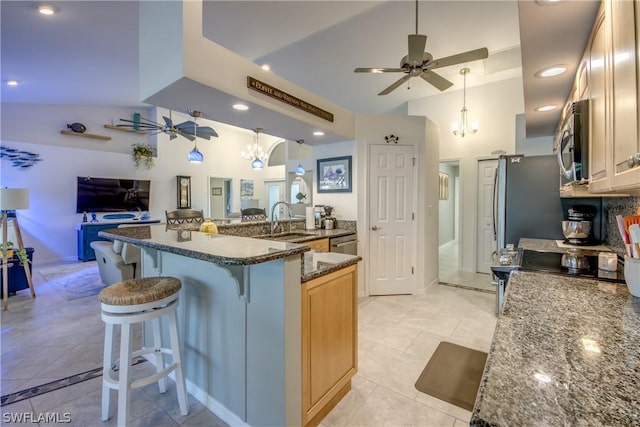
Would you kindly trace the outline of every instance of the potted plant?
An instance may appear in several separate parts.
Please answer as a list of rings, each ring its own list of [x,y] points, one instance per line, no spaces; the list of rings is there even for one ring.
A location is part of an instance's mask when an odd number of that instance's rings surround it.
[[[19,265],[24,265],[30,263],[26,249],[23,248],[21,249],[14,250],[19,260]]]
[[[132,158],[134,163],[137,168],[143,165],[148,169],[154,166],[153,153],[153,148],[148,144],[137,143],[132,145]]]
[[[4,257],[6,253],[6,258],[13,258],[14,252],[14,243],[11,241],[7,241],[5,245],[0,243],[0,251]]]

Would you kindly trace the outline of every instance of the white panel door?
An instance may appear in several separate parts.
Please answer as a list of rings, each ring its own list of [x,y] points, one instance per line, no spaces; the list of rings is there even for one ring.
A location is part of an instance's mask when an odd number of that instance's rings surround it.
[[[369,233],[369,293],[373,295],[412,294],[415,289],[415,269],[413,264],[415,257],[415,221],[413,220],[415,209],[414,146],[370,145],[370,163],[369,190],[370,194],[369,219],[370,228]]]
[[[490,268],[492,260],[492,255],[498,246],[494,236],[493,211],[493,193],[495,176],[497,169],[498,161],[494,159],[490,160],[483,160],[478,162],[477,189],[478,202],[477,207],[477,238],[476,261],[476,272],[490,274]]]

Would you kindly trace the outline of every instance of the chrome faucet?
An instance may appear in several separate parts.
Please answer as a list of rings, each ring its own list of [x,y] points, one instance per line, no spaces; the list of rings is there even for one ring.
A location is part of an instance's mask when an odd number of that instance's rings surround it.
[[[279,201],[275,203],[274,204],[271,211],[270,222],[270,233],[273,234],[278,225],[278,221],[274,219],[274,214],[277,206],[281,204],[283,204],[287,206],[289,215],[289,232],[291,232],[292,208],[291,204],[285,201]]]

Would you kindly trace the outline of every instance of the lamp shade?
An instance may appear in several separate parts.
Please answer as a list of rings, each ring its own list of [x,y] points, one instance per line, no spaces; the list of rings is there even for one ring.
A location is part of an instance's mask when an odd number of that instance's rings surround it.
[[[29,209],[29,193],[28,189],[18,189],[0,188],[0,210],[10,210]]]

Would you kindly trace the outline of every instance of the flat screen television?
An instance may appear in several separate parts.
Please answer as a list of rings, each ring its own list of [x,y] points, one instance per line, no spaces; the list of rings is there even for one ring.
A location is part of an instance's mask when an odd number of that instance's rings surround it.
[[[77,213],[90,212],[111,212],[134,211],[138,210],[149,211],[150,180],[145,180],[121,179],[86,177],[77,177]]]

